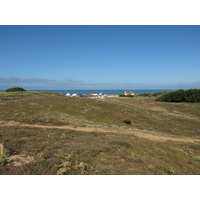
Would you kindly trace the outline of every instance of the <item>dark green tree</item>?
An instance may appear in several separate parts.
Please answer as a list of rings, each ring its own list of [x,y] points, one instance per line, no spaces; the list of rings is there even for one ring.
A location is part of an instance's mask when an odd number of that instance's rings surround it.
[[[9,88],[5,91],[7,92],[11,92],[22,91],[27,91],[23,88],[19,87],[14,87],[16,88]]]

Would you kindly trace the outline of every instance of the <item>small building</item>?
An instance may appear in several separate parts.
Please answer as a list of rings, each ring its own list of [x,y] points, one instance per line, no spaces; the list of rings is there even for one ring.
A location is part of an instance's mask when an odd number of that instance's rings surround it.
[[[133,95],[135,94],[131,91],[125,91],[124,94],[124,95],[128,96],[126,95]]]
[[[75,92],[74,95],[73,93],[71,97],[77,97],[77,94]]]
[[[67,93],[66,96],[71,96],[71,94],[69,93]]]

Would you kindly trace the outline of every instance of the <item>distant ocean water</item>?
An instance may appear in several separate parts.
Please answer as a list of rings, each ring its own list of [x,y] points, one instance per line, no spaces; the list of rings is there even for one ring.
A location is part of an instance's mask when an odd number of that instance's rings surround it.
[[[134,90],[136,89],[129,90],[131,89],[127,90],[94,90],[90,89],[92,90],[29,90],[32,91],[47,91],[54,92],[62,94],[70,93],[71,94],[75,93],[78,94],[86,94],[86,95],[90,93],[98,94],[102,92],[103,94],[112,95],[119,95],[124,93],[124,91],[131,91],[135,93],[135,94],[150,93],[166,92],[173,91],[172,89],[160,89],[144,90]],[[2,92],[6,90],[0,90]]]

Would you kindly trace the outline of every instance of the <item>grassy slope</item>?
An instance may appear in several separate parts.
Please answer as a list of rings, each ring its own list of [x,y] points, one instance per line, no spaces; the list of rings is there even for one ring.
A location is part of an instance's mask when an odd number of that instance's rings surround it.
[[[199,144],[192,144],[173,142],[156,142],[132,136],[112,133],[106,134],[94,132],[95,133],[87,133],[65,130],[53,130],[37,128],[16,127],[1,127],[0,136],[0,140],[5,142],[5,148],[10,149],[18,154],[25,153],[35,158],[35,162],[24,165],[20,167],[5,166],[0,168],[0,174],[200,174],[199,162],[200,156],[200,149]],[[72,124],[78,126],[96,126],[121,128],[125,126],[144,131],[148,134],[148,131],[154,131],[160,134],[168,134],[172,136],[187,136],[197,138],[200,136],[200,104],[194,104],[182,103],[178,104],[172,103],[163,103],[154,101],[154,97],[136,97],[131,99],[121,98],[101,100],[84,98],[68,98],[57,94],[45,92],[26,92],[22,93],[0,93],[0,120],[13,120],[21,122],[37,124],[62,125]],[[130,126],[123,123],[124,119],[130,119],[134,123]]]

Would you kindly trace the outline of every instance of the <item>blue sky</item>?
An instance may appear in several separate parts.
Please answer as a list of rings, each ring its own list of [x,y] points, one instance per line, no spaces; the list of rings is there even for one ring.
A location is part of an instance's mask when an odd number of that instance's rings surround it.
[[[121,26],[0,26],[0,89],[5,89],[18,86],[27,89],[131,89],[175,89],[200,88],[200,26],[126,26]]]

